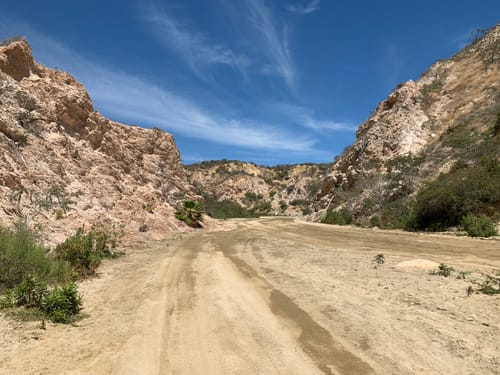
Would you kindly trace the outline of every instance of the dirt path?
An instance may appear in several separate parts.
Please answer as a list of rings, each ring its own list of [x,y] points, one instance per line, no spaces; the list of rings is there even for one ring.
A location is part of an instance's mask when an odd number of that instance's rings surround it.
[[[47,330],[40,330],[37,323],[24,323],[0,318],[0,374],[373,374],[496,374],[500,365],[500,298],[477,294],[467,297],[464,289],[485,272],[492,274],[500,270],[500,242],[438,235],[432,236],[310,224],[288,219],[258,219],[227,223],[230,230],[186,235],[129,249],[125,257],[104,265],[100,277],[81,284],[87,317],[75,326],[48,325]],[[428,270],[400,268],[398,263],[416,258],[423,258],[452,265],[459,271],[472,272],[463,279],[430,276]],[[377,253],[384,253],[386,262],[375,269],[372,260]]]

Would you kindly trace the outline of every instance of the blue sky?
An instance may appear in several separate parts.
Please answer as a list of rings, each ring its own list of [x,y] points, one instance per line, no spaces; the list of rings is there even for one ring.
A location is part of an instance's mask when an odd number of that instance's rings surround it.
[[[93,99],[95,108],[111,119],[128,124],[161,128],[174,135],[184,162],[218,159],[237,159],[269,165],[302,162],[329,162],[355,139],[355,130],[399,82],[416,79],[437,59],[450,57],[467,43],[476,29],[491,27],[500,21],[500,0],[466,1],[462,0],[378,1],[290,0],[178,0],[65,1],[40,1],[4,2],[0,16],[0,36],[23,35],[28,38],[37,60],[48,66],[68,71],[84,84]]]

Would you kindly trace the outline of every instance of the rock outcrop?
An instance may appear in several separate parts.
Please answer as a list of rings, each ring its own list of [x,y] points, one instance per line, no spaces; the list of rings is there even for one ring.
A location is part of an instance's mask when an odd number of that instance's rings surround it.
[[[348,206],[349,210],[360,211],[364,200],[369,199],[377,202],[378,207],[406,189],[405,194],[415,191],[424,183],[451,169],[458,162],[471,163],[475,160],[460,160],[470,156],[461,147],[471,147],[480,143],[483,135],[487,134],[500,108],[500,25],[490,30],[487,34],[448,60],[437,61],[416,82],[410,81],[399,85],[375,110],[372,114],[358,129],[356,140],[334,163],[327,178],[323,182],[321,194],[322,200],[316,204],[321,207],[342,208]],[[463,138],[463,144],[459,144],[459,137]]]
[[[140,225],[165,230],[177,230],[181,224],[174,218],[174,207],[179,196],[194,195],[186,177],[173,136],[162,131],[123,125],[109,120],[93,109],[92,101],[82,85],[67,73],[47,68],[35,62],[27,41],[19,40],[0,47],[0,145],[2,152],[0,159],[0,223],[11,224],[20,220],[34,226],[42,226],[54,235],[66,235],[76,227],[98,221],[107,220],[124,223],[130,231],[137,231]]]

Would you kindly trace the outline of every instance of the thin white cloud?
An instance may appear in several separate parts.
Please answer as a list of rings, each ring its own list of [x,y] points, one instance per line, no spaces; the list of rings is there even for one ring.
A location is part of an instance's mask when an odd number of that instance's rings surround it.
[[[187,98],[177,95],[169,90],[137,77],[93,62],[54,40],[35,32],[27,34],[29,38],[39,49],[38,59],[50,66],[56,66],[70,71],[84,84],[99,109],[112,118],[145,126],[156,126],[173,133],[216,143],[256,150],[283,151],[314,153],[313,145],[315,141],[309,137],[296,134],[277,124],[267,124],[245,119],[229,118],[201,107]]]
[[[285,7],[287,10],[293,13],[304,14],[309,14],[314,12],[320,10],[320,0],[313,0],[308,3],[304,5],[300,4],[287,4]]]
[[[270,60],[271,64],[266,70],[267,73],[274,73],[281,77],[291,89],[295,88],[296,75],[288,40],[288,29],[286,25],[280,30],[275,26],[277,23],[273,17],[270,10],[266,6],[262,0],[248,0],[250,15],[250,22],[259,33],[263,42],[262,51],[267,54]]]
[[[327,119],[321,119],[316,117],[312,112],[312,111],[300,106],[283,103],[276,103],[272,105],[273,109],[281,113],[300,127],[311,129],[320,132],[326,131],[345,132],[356,132],[357,127],[347,122],[335,121]]]
[[[220,43],[213,43],[202,34],[181,23],[164,9],[154,3],[150,3],[142,9],[143,20],[147,22],[156,36],[162,43],[176,51],[198,75],[202,67],[209,65],[218,64],[230,66],[244,73],[251,64],[251,60],[245,55],[236,53],[231,49]]]
[[[351,125],[345,123],[328,120],[321,120],[315,119],[311,117],[304,117],[302,123],[305,127],[316,130],[326,130],[339,131],[353,132],[357,129]]]

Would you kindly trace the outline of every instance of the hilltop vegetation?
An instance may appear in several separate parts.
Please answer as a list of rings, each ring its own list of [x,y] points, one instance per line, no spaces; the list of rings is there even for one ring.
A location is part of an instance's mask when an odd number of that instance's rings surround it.
[[[310,163],[294,165],[279,165],[272,167],[259,166],[253,163],[222,160],[220,161],[209,161],[185,166],[188,178],[195,188],[197,193],[203,197],[203,203],[207,213],[214,218],[247,217],[256,217],[264,215],[279,215],[300,216],[310,214],[316,210],[314,204],[321,187],[321,181],[325,176],[331,164],[314,164]]]

